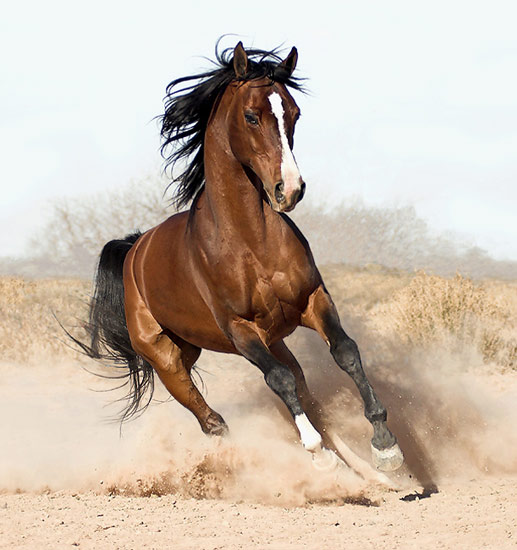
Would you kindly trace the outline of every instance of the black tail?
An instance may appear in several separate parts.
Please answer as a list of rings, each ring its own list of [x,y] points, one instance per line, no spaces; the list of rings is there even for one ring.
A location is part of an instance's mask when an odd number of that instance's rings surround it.
[[[154,383],[152,366],[136,353],[132,348],[126,322],[124,300],[123,273],[123,265],[126,255],[142,233],[138,232],[127,236],[121,240],[114,240],[107,243],[101,252],[96,275],[94,294],[90,304],[89,321],[86,328],[91,341],[89,345],[74,339],[88,356],[128,370],[129,371],[115,378],[128,378],[129,389],[127,397],[128,403],[121,416],[122,421],[127,420],[147,408],[152,398]],[[147,392],[148,396],[142,405],[142,401]]]

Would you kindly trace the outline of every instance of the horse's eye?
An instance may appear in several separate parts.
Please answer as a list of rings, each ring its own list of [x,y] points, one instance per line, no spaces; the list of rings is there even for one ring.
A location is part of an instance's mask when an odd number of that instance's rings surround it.
[[[255,115],[251,113],[245,113],[245,118],[246,122],[252,125],[258,125],[258,117]]]

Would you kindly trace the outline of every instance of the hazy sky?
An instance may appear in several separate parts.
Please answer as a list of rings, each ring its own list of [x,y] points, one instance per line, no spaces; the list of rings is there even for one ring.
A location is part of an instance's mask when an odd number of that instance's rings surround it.
[[[397,1],[275,2],[123,1],[29,1],[5,4],[0,23],[0,140],[1,162],[0,255],[20,253],[28,236],[42,225],[51,198],[111,189],[160,170],[158,126],[152,119],[161,113],[165,87],[170,80],[209,66],[202,56],[212,57],[216,39],[224,33],[236,33],[246,44],[268,49],[283,43],[287,50],[295,44],[299,51],[299,75],[308,77],[311,96],[294,95],[302,109],[295,142],[295,153],[308,188],[306,200],[335,202],[360,199],[371,205],[412,205],[436,232],[454,231],[489,251],[494,257],[517,259],[517,31],[517,3],[512,1]],[[234,45],[239,38],[228,37],[223,44]]]

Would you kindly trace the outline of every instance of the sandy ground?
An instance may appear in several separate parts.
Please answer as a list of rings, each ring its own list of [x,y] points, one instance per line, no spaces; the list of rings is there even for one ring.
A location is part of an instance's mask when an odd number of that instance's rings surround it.
[[[387,371],[380,368],[365,354],[374,383],[390,411],[391,425],[406,453],[407,463],[392,479],[401,487],[398,491],[380,490],[349,471],[327,474],[314,471],[309,454],[301,448],[296,431],[280,414],[276,398],[267,389],[258,370],[238,359],[203,354],[201,364],[206,396],[210,404],[225,417],[232,434],[225,442],[204,437],[192,416],[173,401],[154,405],[140,418],[124,427],[121,436],[118,425],[105,422],[118,408],[103,407],[118,395],[101,391],[114,384],[92,376],[74,363],[45,362],[29,365],[0,364],[0,548],[220,549],[261,548],[296,549],[345,548],[372,549],[441,548],[517,548],[517,380],[515,373],[473,375],[464,365],[474,365],[475,357],[436,350],[423,356],[396,353],[390,358],[387,348],[381,352]],[[304,365],[317,364],[317,370],[307,368],[308,379],[344,440],[365,460],[369,460],[370,431],[355,390],[336,366],[315,360],[329,351],[310,340],[297,343],[297,354]],[[417,498],[427,480],[437,484],[439,492],[425,498]],[[158,387],[157,398],[166,398]]]
[[[403,501],[399,493],[384,494],[378,505],[368,506],[356,504],[312,505],[290,508],[213,500],[178,499],[172,495],[146,498],[95,495],[90,493],[74,494],[59,492],[40,495],[26,494],[0,496],[0,548],[33,548],[138,549],[226,549],[262,548],[289,549],[354,548],[360,549],[463,548],[509,549],[517,547],[517,478],[443,484],[439,493],[428,498]]]

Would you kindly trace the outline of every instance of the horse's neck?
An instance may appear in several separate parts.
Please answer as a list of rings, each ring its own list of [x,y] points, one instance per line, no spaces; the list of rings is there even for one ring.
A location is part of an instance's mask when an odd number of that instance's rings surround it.
[[[221,232],[237,233],[243,237],[252,238],[261,240],[265,237],[266,229],[271,230],[271,224],[267,222],[275,215],[262,199],[261,192],[258,187],[248,176],[244,168],[235,158],[226,137],[222,137],[217,131],[208,130],[205,141],[205,189],[203,199],[212,219],[214,231]]]
[[[243,166],[236,159],[227,140],[221,137],[223,132],[207,131],[205,142],[205,187],[199,199],[192,208],[190,215],[190,238],[194,239],[197,250],[203,250],[202,257],[217,269],[219,256],[230,257],[241,257],[246,256],[253,265],[255,270],[270,272],[288,271],[293,268],[299,273],[303,267],[308,269],[307,273],[314,274],[314,266],[311,254],[304,239],[300,239],[297,232],[293,230],[281,215],[276,212],[263,200],[261,184],[251,180]],[[220,264],[227,269],[227,261]]]

